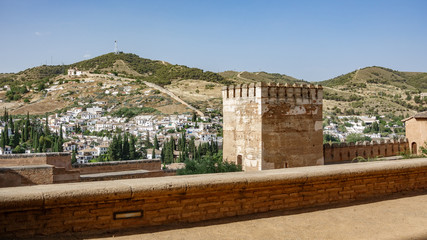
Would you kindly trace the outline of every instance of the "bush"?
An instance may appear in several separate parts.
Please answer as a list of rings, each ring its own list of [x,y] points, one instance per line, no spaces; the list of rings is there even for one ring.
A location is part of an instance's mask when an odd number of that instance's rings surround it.
[[[142,113],[158,113],[158,110],[150,107],[134,108],[122,107],[124,108],[121,108],[112,114],[112,116],[118,117],[122,117],[131,118],[138,115]]]
[[[225,162],[224,163],[223,158],[222,151],[220,151],[212,156],[208,155],[203,156],[200,160],[192,160],[194,159],[184,161],[186,165],[184,169],[179,169],[177,172],[178,175],[201,174],[211,173],[230,172],[235,172],[242,171],[242,167],[233,163]]]

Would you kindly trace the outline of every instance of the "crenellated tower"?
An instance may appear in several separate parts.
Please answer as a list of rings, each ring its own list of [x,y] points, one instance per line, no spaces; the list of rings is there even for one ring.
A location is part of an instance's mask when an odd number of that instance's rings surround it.
[[[245,171],[260,170],[317,165],[323,165],[323,144],[322,111],[323,90],[321,86],[307,85],[289,85],[259,83],[247,85],[229,86],[223,88],[223,134],[224,138],[223,147],[223,156],[225,161],[234,162],[242,165]]]

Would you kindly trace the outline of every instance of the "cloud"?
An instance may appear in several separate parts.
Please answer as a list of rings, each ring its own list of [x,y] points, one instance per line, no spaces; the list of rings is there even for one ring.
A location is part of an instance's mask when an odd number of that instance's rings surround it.
[[[40,36],[43,34],[39,32],[35,32],[35,35]]]
[[[91,54],[85,54],[84,53],[83,58],[90,58],[91,56]]]

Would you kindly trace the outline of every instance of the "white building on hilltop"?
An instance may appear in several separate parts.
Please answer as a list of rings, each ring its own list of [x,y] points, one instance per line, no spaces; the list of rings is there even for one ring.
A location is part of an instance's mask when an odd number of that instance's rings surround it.
[[[78,76],[82,75],[82,71],[81,71],[76,68],[72,68],[68,69],[68,76]]]

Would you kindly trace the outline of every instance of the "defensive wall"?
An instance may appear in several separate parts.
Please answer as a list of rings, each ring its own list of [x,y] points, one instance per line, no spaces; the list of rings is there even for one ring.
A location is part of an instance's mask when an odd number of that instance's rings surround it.
[[[330,144],[328,143],[323,145],[323,151],[325,164],[348,162],[360,156],[366,159],[370,158],[396,156],[403,152],[406,153],[409,149],[409,142],[405,139],[399,139],[401,140],[373,141],[369,142],[369,141],[353,143],[336,143]]]
[[[244,171],[260,170],[317,165],[323,165],[322,147],[323,143],[322,116],[322,108],[323,90],[321,86],[307,85],[289,85],[258,83],[254,84],[223,87],[222,91],[223,99],[223,131],[224,137],[223,150],[224,160],[242,165]]]
[[[427,158],[391,161],[371,162],[293,168],[264,171],[183,176],[96,182],[74,183],[0,189],[0,238],[31,237],[37,235],[46,235],[70,232],[95,231],[111,231],[132,228],[143,228],[147,226],[193,222],[278,210],[297,209],[379,198],[396,193],[417,191],[424,194],[427,190]]]
[[[55,152],[53,153],[43,153],[21,154],[12,154],[0,155],[0,187],[26,186],[30,185],[49,184],[55,183],[78,182],[80,178],[80,175],[78,171],[71,169],[70,153],[60,152]]]
[[[73,168],[78,170],[82,174],[90,174],[108,172],[126,171],[143,169],[146,170],[159,170],[162,168],[160,159],[142,159],[140,160],[117,161],[101,162],[90,163],[78,164],[72,164]]]
[[[146,159],[140,160],[118,161],[80,164],[71,165],[71,157],[69,153],[36,153],[34,154],[20,154],[0,155],[0,187],[9,187],[59,183],[64,183],[86,181],[94,181],[124,179],[139,178],[156,177],[176,175],[176,171],[170,170],[162,170],[160,159]]]
[[[0,155],[0,166],[17,166],[38,165],[42,165],[46,164],[53,165],[57,167],[61,167],[71,171],[70,153],[62,152],[53,152],[51,153],[43,153],[21,154],[10,154]]]

